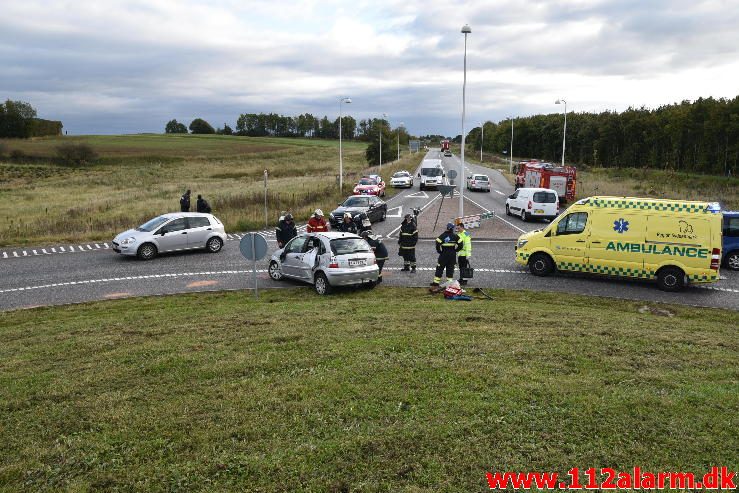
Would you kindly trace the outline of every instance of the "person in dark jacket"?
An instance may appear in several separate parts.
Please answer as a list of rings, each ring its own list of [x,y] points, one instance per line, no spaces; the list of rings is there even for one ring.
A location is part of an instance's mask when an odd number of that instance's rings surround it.
[[[382,282],[382,272],[385,261],[389,258],[387,249],[380,239],[372,234],[372,230],[366,230],[361,232],[361,236],[365,239],[373,250],[377,263],[379,269],[378,280],[377,279],[378,284]]]
[[[415,274],[416,270],[416,246],[418,239],[417,225],[414,216],[410,214],[406,214],[403,222],[401,225],[398,243],[399,243],[399,255],[403,257],[404,265],[402,271],[410,271]]]
[[[196,205],[196,209],[198,213],[209,213],[211,212],[211,208],[209,204],[206,200],[202,198],[202,195],[198,195]]]
[[[371,230],[371,223],[367,214],[363,212],[361,212],[354,217],[354,221],[356,224],[358,234],[361,234],[361,232]]]
[[[437,287],[440,285],[442,273],[446,270],[446,276],[447,280],[452,280],[457,259],[457,252],[461,250],[464,246],[463,241],[454,231],[456,226],[452,223],[448,223],[444,232],[437,237],[436,242],[436,249],[439,255],[435,272],[435,276],[431,286]]]
[[[291,239],[297,236],[297,231],[292,214],[288,213],[279,222],[276,231],[276,239],[279,248],[283,248]]]
[[[191,190],[188,189],[181,197],[180,200],[180,208],[181,212],[189,212],[191,203],[190,202]]]
[[[337,231],[348,233],[357,234],[358,232],[357,226],[352,217],[351,213],[348,212],[344,213],[342,222],[337,226]]]

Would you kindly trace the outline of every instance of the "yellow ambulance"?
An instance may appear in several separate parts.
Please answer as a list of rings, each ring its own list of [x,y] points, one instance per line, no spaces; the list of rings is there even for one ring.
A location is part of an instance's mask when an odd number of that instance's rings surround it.
[[[545,276],[557,270],[643,279],[656,279],[661,290],[678,291],[688,283],[709,283],[718,281],[722,239],[722,217],[718,203],[641,198],[600,196],[582,199],[575,203],[545,228],[520,235],[516,245],[516,262],[527,266],[534,275]]]

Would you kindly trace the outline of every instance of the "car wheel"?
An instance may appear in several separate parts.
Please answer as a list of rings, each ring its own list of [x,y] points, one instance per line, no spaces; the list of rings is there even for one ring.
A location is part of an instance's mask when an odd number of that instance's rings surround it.
[[[725,260],[725,264],[730,270],[739,271],[739,251],[735,251],[728,254]]]
[[[223,241],[218,237],[212,237],[207,241],[206,246],[206,250],[212,253],[216,253],[221,250],[223,245]]]
[[[315,290],[318,295],[323,295],[330,294],[332,289],[325,275],[321,272],[316,274],[314,285]]]
[[[381,222],[386,220],[386,216],[387,212],[388,211],[384,210],[381,213],[380,220]]]
[[[508,204],[506,204],[506,214],[507,216],[511,216],[511,214],[510,209]]]
[[[527,220],[527,216],[525,210],[522,209],[521,212],[520,217],[522,221],[526,222]]]
[[[659,289],[670,292],[674,292],[682,290],[686,283],[685,274],[682,270],[676,267],[664,267],[657,272],[657,281]]]
[[[157,249],[155,245],[151,243],[143,243],[137,251],[137,255],[139,259],[147,261],[153,259],[157,254]]]
[[[550,256],[546,254],[542,253],[537,253],[532,255],[529,261],[529,268],[531,273],[537,276],[546,276],[552,273],[554,269],[554,265],[552,260]]]
[[[283,279],[283,276],[279,264],[275,261],[271,261],[269,265],[268,270],[269,275],[272,280],[279,281]]]

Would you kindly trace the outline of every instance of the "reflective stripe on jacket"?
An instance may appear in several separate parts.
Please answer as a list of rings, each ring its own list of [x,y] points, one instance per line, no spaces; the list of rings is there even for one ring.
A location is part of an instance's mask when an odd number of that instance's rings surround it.
[[[459,256],[471,257],[472,249],[471,240],[471,236],[466,230],[459,233],[459,235],[463,244],[463,248],[459,251]]]

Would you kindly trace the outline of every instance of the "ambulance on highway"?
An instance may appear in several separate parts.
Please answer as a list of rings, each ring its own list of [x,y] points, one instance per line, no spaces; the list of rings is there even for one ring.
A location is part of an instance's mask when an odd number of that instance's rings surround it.
[[[558,270],[651,280],[656,279],[659,288],[666,291],[678,291],[690,283],[709,283],[718,281],[722,242],[722,217],[719,204],[706,202],[622,197],[590,197],[576,202],[545,228],[520,235],[516,245],[516,262],[528,266],[533,275],[544,276]]]

